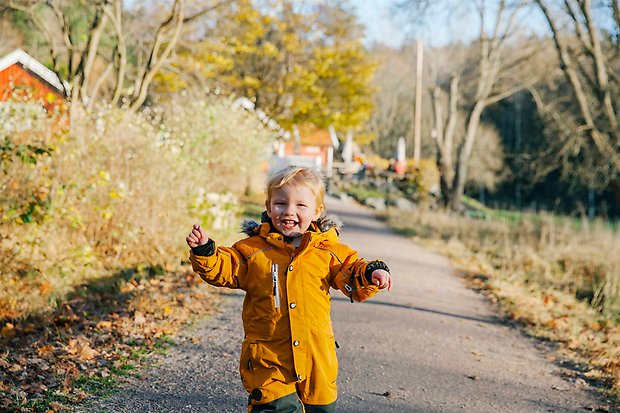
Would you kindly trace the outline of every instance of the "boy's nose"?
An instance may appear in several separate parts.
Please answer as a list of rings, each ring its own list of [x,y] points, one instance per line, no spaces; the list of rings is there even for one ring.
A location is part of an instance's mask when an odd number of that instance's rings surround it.
[[[293,215],[295,211],[294,210],[294,206],[292,205],[287,205],[284,210],[284,214],[287,215]]]

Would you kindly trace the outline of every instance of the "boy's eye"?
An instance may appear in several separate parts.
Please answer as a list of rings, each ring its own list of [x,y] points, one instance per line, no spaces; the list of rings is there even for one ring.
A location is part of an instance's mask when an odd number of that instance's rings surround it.
[[[303,208],[308,207],[304,204],[298,204],[298,207],[305,207]]]

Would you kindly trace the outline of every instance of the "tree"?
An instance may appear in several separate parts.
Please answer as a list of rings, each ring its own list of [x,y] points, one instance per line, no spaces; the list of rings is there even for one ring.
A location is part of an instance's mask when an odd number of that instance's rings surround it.
[[[517,18],[522,6],[521,2],[499,1],[495,7],[490,7],[484,0],[466,2],[477,15],[479,26],[477,38],[468,46],[454,45],[441,51],[443,63],[433,65],[436,69],[431,76],[434,80],[431,87],[434,117],[434,136],[437,147],[437,163],[440,173],[442,200],[445,206],[455,211],[460,210],[472,153],[478,135],[483,113],[490,106],[514,94],[525,86],[521,80],[515,76],[515,71],[527,62],[536,49],[533,42],[526,42],[520,47],[513,47],[512,43],[520,32]],[[465,120],[465,129],[462,137],[457,136],[457,126],[461,115]],[[415,1],[410,1],[410,7],[415,7]]]
[[[415,84],[415,75],[412,70],[414,64],[411,59],[407,48],[397,51],[386,46],[376,45],[372,52],[372,57],[381,62],[373,78],[373,86],[375,90],[373,101],[374,110],[369,120],[368,128],[378,137],[372,144],[374,150],[385,158],[393,158],[399,137],[404,137],[407,142],[412,142]]]
[[[573,179],[590,188],[604,189],[612,181],[617,178],[620,171],[620,129],[618,123],[618,109],[620,105],[620,58],[618,36],[620,29],[620,14],[617,0],[599,1],[594,7],[590,0],[565,0],[552,2],[543,0],[534,0],[537,6],[543,14],[548,24],[564,82],[550,74],[547,83],[531,90],[541,114],[549,125],[548,134],[560,138],[550,139],[549,155],[543,158],[547,164],[558,165],[565,173],[573,175]]]
[[[113,104],[123,103],[131,111],[137,111],[145,101],[153,78],[170,56],[180,38],[184,24],[203,16],[222,3],[213,3],[189,13],[184,0],[162,3],[163,16],[155,16],[159,22],[156,26],[154,32],[142,33],[136,44],[127,44],[125,18],[138,20],[124,9],[122,0],[100,0],[89,2],[74,0],[9,0],[3,8],[23,13],[32,21],[34,28],[43,35],[48,48],[52,69],[69,83],[66,91],[73,103],[79,102],[90,107],[98,98],[102,85],[112,77],[109,95],[105,96]],[[128,70],[130,58],[135,66],[132,71]],[[141,43],[148,46],[144,49],[140,48]]]
[[[326,4],[307,4],[281,0],[259,2],[239,0],[220,10],[212,28],[199,41],[184,43],[171,70],[162,74],[161,81],[179,87],[188,87],[195,79],[202,79],[197,85],[250,98],[256,106],[285,127],[310,122],[322,127],[332,125],[341,130],[361,126],[369,115],[371,108],[370,78],[374,69],[359,38],[360,28],[351,12],[342,7]]]

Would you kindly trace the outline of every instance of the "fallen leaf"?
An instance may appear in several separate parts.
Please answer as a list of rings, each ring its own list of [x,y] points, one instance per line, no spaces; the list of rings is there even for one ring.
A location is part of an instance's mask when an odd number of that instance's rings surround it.
[[[86,343],[86,344],[82,345],[80,349],[79,356],[82,360],[92,360],[98,353],[97,351],[92,348]]]
[[[53,412],[62,411],[64,410],[68,412],[69,408],[65,406],[60,403],[52,401],[51,403],[50,401],[50,407],[51,407]]]
[[[8,322],[7,322],[4,327],[0,330],[0,335],[1,335],[6,338],[13,338],[15,335],[15,329],[13,324]]]
[[[74,366],[69,366],[66,370],[65,377],[63,381],[63,392],[67,392],[71,390],[73,383],[74,379],[78,377],[79,377],[79,373],[76,367]]]
[[[110,321],[99,321],[101,322],[97,323],[97,329],[99,329],[106,330],[111,328],[112,326],[112,322]]]
[[[54,346],[50,345],[45,345],[41,347],[40,347],[36,350],[38,355],[40,356],[44,356],[50,353],[53,353],[54,349]]]
[[[146,318],[141,311],[136,311],[134,314],[134,323],[139,324],[143,324],[147,321]]]

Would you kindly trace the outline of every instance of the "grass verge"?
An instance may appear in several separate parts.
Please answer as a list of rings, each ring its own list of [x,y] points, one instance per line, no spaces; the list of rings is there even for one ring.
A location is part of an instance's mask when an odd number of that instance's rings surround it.
[[[559,344],[558,358],[583,366],[580,373],[583,379],[605,384],[611,397],[620,403],[620,235],[605,223],[593,223],[577,228],[569,222],[560,223],[553,216],[539,216],[532,220],[525,216],[510,221],[496,218],[474,219],[433,211],[421,211],[410,213],[392,211],[387,216],[387,221],[392,228],[420,243],[449,257],[457,269],[476,288],[489,294],[511,318],[519,322],[527,334]]]

